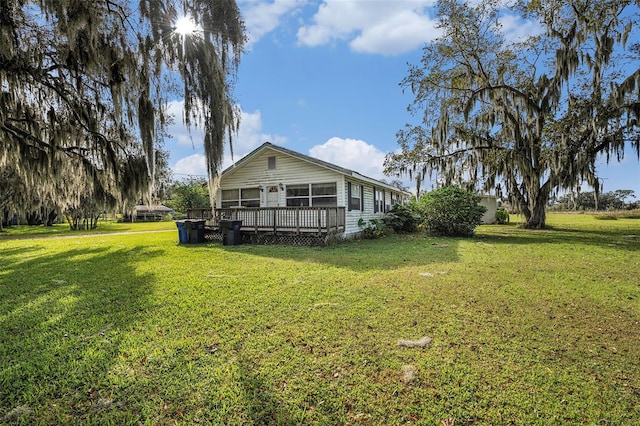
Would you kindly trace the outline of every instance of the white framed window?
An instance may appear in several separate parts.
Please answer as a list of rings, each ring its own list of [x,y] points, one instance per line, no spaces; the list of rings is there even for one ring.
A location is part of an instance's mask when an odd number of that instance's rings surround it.
[[[350,182],[348,182],[348,211],[355,210],[362,210],[362,197],[363,189],[362,185],[353,184]]]
[[[268,160],[268,170],[275,170],[276,168],[276,156],[269,156],[267,160]]]
[[[221,204],[222,208],[237,207],[241,206],[246,207],[260,207],[260,189],[256,187],[254,188],[230,189],[222,190],[222,197]]]
[[[311,185],[311,193],[312,197],[311,201],[311,205],[317,207],[337,207],[337,185],[334,181],[333,183],[320,183]]]
[[[309,184],[296,184],[292,185],[286,185],[286,204],[288,207],[297,206],[310,206],[309,191]]]
[[[261,190],[257,187],[255,188],[245,188],[241,189],[241,196],[240,205],[246,207],[260,207],[260,196]]]
[[[386,196],[384,189],[374,187],[373,190],[373,196],[374,212],[386,212],[387,210],[385,207],[385,194]]]
[[[303,206],[326,207],[333,207],[337,206],[337,185],[334,181],[330,183],[304,184],[287,185],[286,190],[286,206]]]
[[[222,197],[221,198],[221,204],[222,208],[226,208],[239,206],[239,189],[228,189],[226,190],[222,190],[221,193]]]

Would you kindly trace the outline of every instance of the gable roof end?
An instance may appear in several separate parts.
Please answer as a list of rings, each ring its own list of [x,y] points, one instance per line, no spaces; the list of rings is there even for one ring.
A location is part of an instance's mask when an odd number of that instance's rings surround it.
[[[242,158],[233,165],[224,170],[221,174],[222,177],[233,173],[247,163],[254,157],[267,148],[285,155],[293,157],[298,159],[336,172],[349,177],[370,183],[376,186],[384,187],[384,188],[400,192],[407,195],[411,195],[409,192],[401,190],[383,182],[363,175],[355,171],[321,160],[311,157],[283,147],[274,145],[270,142],[266,142]]]

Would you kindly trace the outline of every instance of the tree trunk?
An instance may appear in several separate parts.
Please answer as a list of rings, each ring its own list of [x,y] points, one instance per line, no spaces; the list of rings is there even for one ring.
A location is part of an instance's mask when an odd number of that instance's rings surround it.
[[[526,222],[523,228],[532,229],[544,229],[546,226],[546,205],[548,201],[549,195],[547,188],[548,185],[544,185],[543,188],[533,188],[529,192],[529,202],[527,208],[527,214],[525,214]]]
[[[530,210],[530,215],[527,219],[524,227],[528,229],[544,229],[546,226],[546,207],[544,203],[535,203]]]
[[[49,227],[53,226],[53,224],[56,218],[57,218],[57,214],[55,210],[52,210],[48,213],[47,217],[46,226]]]

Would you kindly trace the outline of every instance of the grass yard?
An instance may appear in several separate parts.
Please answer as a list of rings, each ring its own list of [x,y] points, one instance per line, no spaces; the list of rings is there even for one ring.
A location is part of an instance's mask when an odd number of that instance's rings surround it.
[[[175,223],[162,224],[173,232],[67,238],[21,238],[15,231],[0,237],[0,424],[217,424],[234,425],[293,424],[366,424],[483,425],[492,424],[547,425],[558,424],[633,425],[640,420],[640,219],[597,220],[589,215],[550,215],[551,231],[528,231],[511,225],[479,227],[475,239],[433,238],[425,236],[391,236],[378,240],[361,240],[326,248],[267,246],[178,245]],[[426,335],[432,339],[431,346],[410,348],[397,345],[400,339],[418,340]]]

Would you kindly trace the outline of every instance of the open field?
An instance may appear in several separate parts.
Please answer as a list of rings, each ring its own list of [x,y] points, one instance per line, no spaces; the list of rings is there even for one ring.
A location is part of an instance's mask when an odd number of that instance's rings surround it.
[[[266,246],[177,245],[177,232],[66,238],[20,239],[16,233],[0,236],[0,423],[17,424],[403,424],[441,425],[444,419],[455,419],[455,425],[516,424],[590,424],[633,425],[640,417],[640,219],[597,220],[588,215],[550,215],[551,231],[528,231],[511,225],[479,227],[476,239],[398,236],[352,242],[326,248]],[[410,348],[397,345],[400,339],[418,340],[426,335],[432,339],[431,346]],[[175,231],[174,222],[157,225]]]

